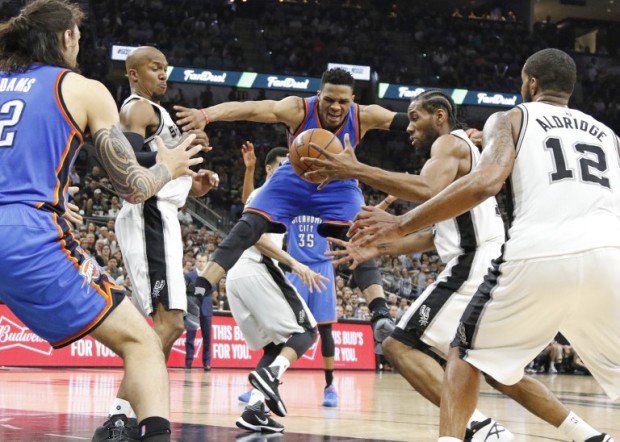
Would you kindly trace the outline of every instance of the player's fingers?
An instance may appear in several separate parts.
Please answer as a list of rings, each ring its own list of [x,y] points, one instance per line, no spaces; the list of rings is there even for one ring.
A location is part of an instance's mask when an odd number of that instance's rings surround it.
[[[333,154],[327,150],[317,144],[311,142],[310,141],[309,146],[317,150],[323,154],[324,156],[328,158],[332,158],[333,156]]]
[[[331,237],[327,237],[327,240],[337,246],[341,247],[345,247],[349,244],[347,242],[337,238]]]
[[[77,186],[70,186],[69,188],[68,186],[68,191],[69,195],[73,196],[73,195],[79,191],[79,187]]]
[[[357,260],[353,260],[351,265],[349,267],[350,270],[354,270],[358,267],[359,263]]]
[[[173,105],[173,108],[176,112],[177,110],[177,116],[180,112],[184,112],[189,110],[190,109],[181,105]]]
[[[201,157],[197,157],[195,158],[191,158],[188,160],[188,164],[189,166],[193,166],[199,164],[200,164],[205,160]]]
[[[166,149],[166,147],[161,138],[162,137],[156,136],[154,138],[158,151],[161,150]]]
[[[337,265],[346,264],[353,260],[352,259],[349,255],[346,255],[338,259],[332,259],[332,261],[331,261],[333,265]]]
[[[309,157],[301,157],[301,162],[307,165],[314,166],[325,166],[329,164],[329,163],[319,158]]]
[[[320,169],[318,170],[311,171],[304,173],[304,177],[310,179],[311,179],[317,176],[323,175],[322,170]]]
[[[326,257],[327,256],[333,256],[331,257],[343,256],[348,255],[348,251],[344,249],[340,249],[338,250],[329,250],[324,253]]]
[[[327,186],[332,180],[332,179],[328,177],[320,183],[317,189],[320,190],[321,190]]]
[[[346,148],[351,148],[352,150],[352,146],[350,142],[350,138],[348,133],[345,133],[344,137],[345,147]]]

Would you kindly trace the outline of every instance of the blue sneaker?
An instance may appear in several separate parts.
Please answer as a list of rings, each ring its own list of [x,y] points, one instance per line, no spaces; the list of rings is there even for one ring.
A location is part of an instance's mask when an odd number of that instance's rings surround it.
[[[338,396],[335,388],[332,384],[329,387],[324,390],[324,400],[322,404],[323,406],[328,407],[337,407],[338,403]]]
[[[238,400],[241,402],[248,403],[250,399],[252,390],[250,390],[238,396]]]

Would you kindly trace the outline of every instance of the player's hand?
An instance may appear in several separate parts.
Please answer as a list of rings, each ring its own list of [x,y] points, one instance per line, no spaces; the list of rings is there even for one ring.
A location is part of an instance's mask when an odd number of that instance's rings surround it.
[[[160,162],[166,166],[170,173],[172,180],[183,175],[196,176],[196,172],[193,172],[190,167],[203,162],[203,158],[198,157],[193,159],[204,147],[200,145],[194,146],[190,146],[195,138],[195,134],[191,134],[184,139],[176,146],[170,149],[165,146],[161,138],[157,136],[155,138],[158,150],[157,156]]]
[[[178,105],[174,105],[173,107],[176,112],[177,119],[176,124],[185,132],[193,130],[203,130],[209,121],[205,110],[190,108]]]
[[[363,212],[358,213],[347,234],[351,238],[351,242],[358,244],[360,246],[364,246],[378,240],[396,239],[402,236],[400,229],[400,217],[392,215],[382,210],[372,206],[362,206]]]
[[[67,201],[65,205],[66,209],[62,216],[62,217],[72,225],[72,227],[76,227],[83,224],[83,218],[79,211],[79,207],[76,205]],[[79,187],[75,186],[70,186],[68,190],[69,195],[72,196],[79,191]]]
[[[469,138],[476,146],[481,147],[482,147],[483,136],[483,132],[479,130],[474,128],[471,128],[466,131],[466,133]]]
[[[246,169],[250,169],[250,168],[254,169],[256,165],[256,159],[254,147],[253,142],[247,141],[242,144],[241,150],[244,163]]]
[[[210,170],[200,169],[197,173],[195,177],[193,177],[192,190],[192,195],[199,197],[206,195],[209,191],[219,186],[219,178],[218,174]]]
[[[209,138],[207,134],[204,130],[198,129],[193,129],[183,134],[185,136],[191,135],[191,134],[195,135],[195,139],[191,142],[190,146],[195,146],[200,145],[203,152],[208,152],[212,150],[212,147],[210,146],[210,142]]]
[[[291,267],[293,273],[299,276],[302,281],[302,283],[308,287],[311,293],[315,291],[320,292],[327,288],[324,282],[330,281],[329,279],[321,275],[314,272],[307,266],[296,261]]]
[[[301,160],[305,165],[318,167],[319,168],[303,175],[308,178],[317,177],[324,178],[317,188],[322,189],[333,180],[351,179],[356,177],[356,166],[360,164],[356,157],[355,152],[350,142],[348,134],[345,134],[345,145],[342,153],[334,154],[313,143],[309,144],[324,155],[324,159],[316,158],[302,157]]]
[[[338,265],[351,263],[350,264],[348,269],[353,270],[360,264],[374,258],[380,256],[380,252],[378,248],[372,244],[364,247],[354,243],[344,241],[336,238],[328,237],[328,241],[342,249],[329,250],[324,254],[332,257],[332,264]]]

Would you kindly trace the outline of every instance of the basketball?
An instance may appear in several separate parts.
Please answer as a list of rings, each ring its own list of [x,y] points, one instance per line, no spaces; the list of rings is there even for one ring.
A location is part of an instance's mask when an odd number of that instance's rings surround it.
[[[293,143],[291,143],[289,150],[289,158],[292,166],[297,175],[303,179],[315,183],[319,183],[323,181],[323,177],[319,176],[309,179],[304,176],[305,172],[316,170],[318,166],[310,166],[301,162],[301,157],[324,158],[323,153],[310,144],[315,144],[332,153],[337,154],[342,152],[343,148],[342,144],[335,134],[324,129],[316,128],[306,130],[296,137]]]

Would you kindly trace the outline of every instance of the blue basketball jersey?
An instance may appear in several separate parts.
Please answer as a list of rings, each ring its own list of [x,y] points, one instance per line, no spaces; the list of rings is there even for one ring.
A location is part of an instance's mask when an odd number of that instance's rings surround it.
[[[83,140],[83,135],[67,110],[61,94],[61,83],[70,70],[46,65],[34,65],[23,73],[12,73],[0,72],[0,205],[22,203],[60,214],[64,212],[70,170]]]
[[[288,240],[287,249],[289,254],[298,261],[305,264],[330,261],[330,257],[324,254],[329,248],[327,239],[319,234],[317,230],[322,221],[321,219],[313,216],[302,215],[294,218],[289,227],[288,232]]]
[[[355,148],[361,140],[361,126],[359,118],[359,106],[352,102],[347,116],[339,128],[333,132],[338,138],[344,147],[344,135],[348,133],[351,145]],[[304,99],[305,109],[305,116],[303,121],[294,133],[289,136],[289,145],[293,142],[296,137],[305,130],[317,128],[323,128],[321,124],[318,112],[318,106],[319,102],[317,95]]]

